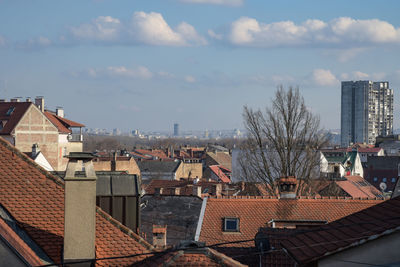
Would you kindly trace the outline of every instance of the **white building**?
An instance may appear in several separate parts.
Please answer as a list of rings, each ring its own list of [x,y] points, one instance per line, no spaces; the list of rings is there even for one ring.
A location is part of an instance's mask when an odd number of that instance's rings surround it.
[[[393,134],[393,89],[389,89],[389,82],[355,81],[344,81],[342,84],[341,109],[341,147],[347,147],[351,143],[361,143],[374,144],[377,136],[382,135],[384,136]]]

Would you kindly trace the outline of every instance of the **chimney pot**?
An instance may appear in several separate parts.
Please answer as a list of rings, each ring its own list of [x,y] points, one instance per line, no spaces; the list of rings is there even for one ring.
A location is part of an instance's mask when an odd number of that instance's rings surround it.
[[[278,186],[280,195],[280,198],[284,199],[284,198],[288,199],[292,198],[296,198],[296,193],[298,185],[298,180],[293,176],[289,176],[287,177],[281,177],[278,182]]]

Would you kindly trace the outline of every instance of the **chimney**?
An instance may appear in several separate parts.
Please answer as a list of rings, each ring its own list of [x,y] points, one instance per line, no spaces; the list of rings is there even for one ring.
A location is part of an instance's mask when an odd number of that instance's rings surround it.
[[[27,97],[25,102],[32,102],[30,97]]]
[[[293,176],[289,176],[287,177],[281,177],[278,182],[278,187],[281,199],[295,199],[296,197],[296,193],[298,184],[298,180]]]
[[[96,180],[97,180],[92,161],[94,154],[82,152],[71,152],[68,157],[69,159],[64,180],[65,182],[65,203],[64,226],[64,243],[63,252],[64,262],[95,259],[95,239],[96,217]],[[83,167],[85,172],[85,177],[76,177],[75,173],[82,170]],[[89,262],[78,266],[92,266],[93,262]]]
[[[116,171],[117,155],[117,151],[113,152],[113,155],[111,161],[111,171]]]
[[[6,99],[0,99],[0,102],[6,102]]]
[[[44,111],[44,97],[42,96],[37,96],[35,99],[35,104],[43,113]]]
[[[201,197],[202,195],[201,186],[199,186],[195,185],[194,187],[193,185],[193,195],[196,196]]]
[[[167,226],[155,225],[153,225],[153,246],[157,248],[165,248],[166,246],[166,242]]]
[[[246,190],[245,189],[245,185],[246,185],[244,181],[242,181],[240,182],[241,190],[242,191]]]
[[[215,196],[219,197],[220,195],[221,197],[222,191],[222,184],[220,183],[218,183],[214,185],[215,191]]]
[[[40,151],[40,149],[37,143],[36,143],[32,145],[32,157],[33,159],[36,158],[36,157]]]
[[[177,187],[174,189],[174,194],[176,195],[180,195],[181,188]]]
[[[10,101],[11,102],[20,102],[20,98],[16,97],[15,98],[11,98]]]
[[[57,107],[56,110],[56,115],[62,118],[64,118],[64,109],[61,107]]]
[[[162,194],[163,192],[163,188],[154,188],[154,195],[158,196]]]

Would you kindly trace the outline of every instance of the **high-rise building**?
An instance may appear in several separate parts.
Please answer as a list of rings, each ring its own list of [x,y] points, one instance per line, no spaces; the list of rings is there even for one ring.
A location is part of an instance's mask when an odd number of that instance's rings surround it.
[[[178,123],[174,123],[174,136],[179,136],[179,124]]]
[[[389,82],[355,81],[343,81],[341,85],[341,146],[346,147],[351,143],[361,143],[374,144],[377,136],[382,135],[384,136],[393,134],[393,89],[389,89]]]

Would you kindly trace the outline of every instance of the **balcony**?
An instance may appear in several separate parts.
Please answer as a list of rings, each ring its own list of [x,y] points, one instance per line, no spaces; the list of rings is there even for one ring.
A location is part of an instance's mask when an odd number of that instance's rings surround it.
[[[73,134],[68,135],[68,141],[71,142],[83,142],[83,135],[81,134],[75,133],[71,133]]]

